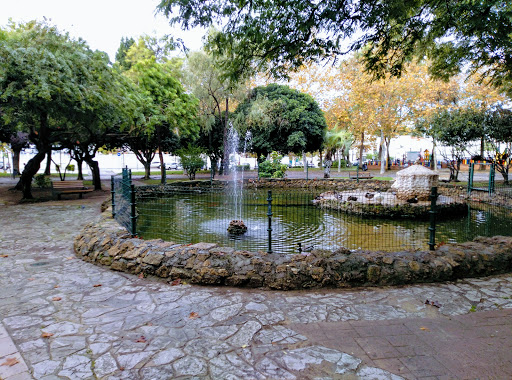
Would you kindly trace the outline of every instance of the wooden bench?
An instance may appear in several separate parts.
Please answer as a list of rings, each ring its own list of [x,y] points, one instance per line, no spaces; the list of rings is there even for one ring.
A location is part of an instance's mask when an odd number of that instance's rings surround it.
[[[356,172],[349,172],[349,178],[352,179],[371,179],[374,177],[370,174],[372,173],[368,173],[360,171],[359,174]]]
[[[90,189],[84,186],[83,181],[79,180],[73,180],[69,181],[52,181],[52,189],[53,195],[57,195],[57,197],[60,201],[62,194],[79,194],[79,198],[82,199],[84,193],[92,192],[95,189]]]

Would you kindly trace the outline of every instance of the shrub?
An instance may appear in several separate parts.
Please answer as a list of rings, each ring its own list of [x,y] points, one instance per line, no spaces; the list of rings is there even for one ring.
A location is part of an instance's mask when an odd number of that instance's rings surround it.
[[[281,163],[282,156],[281,156],[276,152],[271,152],[271,160],[264,160],[263,155],[261,158],[262,162],[260,162],[259,167],[259,176],[262,178],[281,178],[285,177],[286,171],[288,167],[284,164]]]
[[[37,187],[42,188],[47,188],[51,187],[51,179],[43,174],[39,174],[34,177],[34,183]]]
[[[246,163],[248,164],[238,165],[236,165],[235,168],[235,170],[240,172],[241,171],[246,171],[250,170],[250,164]]]
[[[340,159],[341,167],[341,168],[345,168],[347,165],[346,166],[346,162],[343,158],[341,161]],[[335,160],[335,162],[334,160],[331,168],[338,168],[338,160]]]
[[[190,180],[194,180],[196,172],[200,169],[205,165],[204,161],[200,156],[202,152],[202,148],[189,145],[187,148],[180,149],[176,152],[180,158],[184,171],[185,169]]]

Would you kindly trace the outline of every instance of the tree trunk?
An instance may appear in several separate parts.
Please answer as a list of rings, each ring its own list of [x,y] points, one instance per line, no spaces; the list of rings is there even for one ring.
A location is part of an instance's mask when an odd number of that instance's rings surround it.
[[[222,169],[222,174],[229,174],[229,154],[230,154],[228,146],[228,133],[229,129],[228,118],[228,112],[229,98],[226,98],[226,102],[225,121],[223,135],[223,141],[224,153],[223,158],[221,164],[222,166],[221,171]]]
[[[83,160],[77,159],[76,157],[74,158],[77,163],[77,169],[78,171],[77,180],[83,180],[83,170],[82,166],[83,164]]]
[[[361,132],[361,143],[359,151],[359,165],[361,168],[363,158],[364,146],[364,141],[365,135],[364,137],[364,132]]]
[[[98,162],[93,160],[92,157],[87,158],[86,156],[85,160],[91,170],[92,176],[93,185],[95,190],[102,190],[102,189],[99,166]]]
[[[18,190],[22,190],[23,194],[23,199],[33,199],[31,188],[32,180],[35,175],[38,171],[41,163],[44,159],[47,153],[46,151],[39,151],[33,158],[29,160],[24,169],[22,173],[19,181],[15,188]]]
[[[166,167],[164,161],[163,153],[160,147],[159,148],[159,157],[161,168],[160,166],[161,172],[161,184],[165,185],[166,183]]]
[[[17,173],[17,174],[21,173],[19,166],[20,160],[20,156],[21,148],[17,149],[19,148],[14,149],[13,147],[13,173]]]
[[[332,152],[329,150],[328,150],[325,157],[324,168],[324,178],[330,178],[330,171],[332,164]]]
[[[389,170],[391,169],[390,148],[389,150],[391,139],[385,139],[386,153],[386,166],[387,170]]]
[[[386,170],[385,153],[385,145],[383,132],[381,129],[381,138],[379,147],[380,157],[379,155],[380,163],[380,174],[384,174]]]
[[[217,167],[217,157],[215,155],[211,155],[209,156],[210,160],[211,170],[213,174],[212,177],[213,179],[215,176]]]
[[[51,170],[52,154],[52,150],[48,151],[47,156],[46,165],[44,174],[49,176],[50,174],[51,176]]]
[[[150,169],[151,163],[150,161],[147,161],[143,163],[145,174],[144,178],[142,179],[150,179],[150,175],[151,173]]]

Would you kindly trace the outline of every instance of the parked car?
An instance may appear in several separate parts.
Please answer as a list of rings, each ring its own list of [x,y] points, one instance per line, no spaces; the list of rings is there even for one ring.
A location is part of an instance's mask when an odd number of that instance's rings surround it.
[[[182,168],[181,164],[176,162],[174,163],[167,164],[167,170],[181,170]]]

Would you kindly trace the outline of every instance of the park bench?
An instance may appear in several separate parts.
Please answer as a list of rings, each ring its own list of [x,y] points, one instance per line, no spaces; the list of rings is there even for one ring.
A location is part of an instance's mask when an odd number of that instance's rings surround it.
[[[62,194],[79,194],[79,198],[82,199],[84,193],[95,191],[92,189],[90,189],[84,186],[83,181],[79,180],[73,180],[69,181],[52,181],[52,189],[53,195],[57,195],[57,197],[60,201]]]
[[[361,172],[361,170],[359,173],[355,172],[349,172],[349,178],[352,179],[371,179],[374,177],[370,174],[372,173],[365,172]]]

